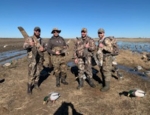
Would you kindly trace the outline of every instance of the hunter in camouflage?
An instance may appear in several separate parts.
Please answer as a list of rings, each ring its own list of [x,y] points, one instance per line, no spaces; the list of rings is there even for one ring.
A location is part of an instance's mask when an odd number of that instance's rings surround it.
[[[40,36],[41,29],[39,27],[35,27],[34,30],[34,35],[30,37],[27,38],[23,46],[23,48],[27,50],[28,66],[28,94],[31,94],[32,92],[32,87],[38,88],[39,87],[39,83],[40,73],[43,68],[44,57],[44,53],[45,49],[44,50],[45,45],[42,38]]]
[[[77,65],[79,70],[78,71],[79,84],[77,88],[78,89],[82,88],[83,86],[83,78],[85,77],[85,73],[87,75],[86,77],[89,82],[89,84],[91,87],[95,87],[95,86],[92,80],[93,75],[92,70],[91,58],[92,56],[93,51],[95,51],[96,47],[94,40],[88,36],[87,35],[87,29],[85,28],[84,27],[81,31],[81,38],[78,38],[75,44],[75,48],[74,51],[75,49],[74,56],[75,62]]]
[[[66,82],[67,72],[67,67],[65,59],[66,54],[65,51],[67,48],[67,46],[65,41],[60,35],[59,37],[59,33],[62,31],[56,28],[54,28],[51,33],[54,35],[49,39],[47,50],[47,51],[49,54],[50,56],[51,54],[51,59],[54,69],[54,71],[56,79],[56,86],[59,87],[60,87],[60,80],[61,78],[61,83],[65,85],[68,85],[68,82]]]
[[[98,31],[99,42],[98,46],[101,50],[102,52],[103,53],[98,56],[101,57],[100,60],[104,61],[103,62],[102,67],[102,71],[101,71],[104,76],[104,87],[100,90],[103,91],[108,91],[110,88],[110,81],[112,74],[112,70],[113,66],[112,68],[113,55],[112,57],[111,53],[113,50],[110,39],[108,39],[108,38],[104,36],[105,32],[104,29],[100,28]],[[103,59],[101,58],[103,57]]]

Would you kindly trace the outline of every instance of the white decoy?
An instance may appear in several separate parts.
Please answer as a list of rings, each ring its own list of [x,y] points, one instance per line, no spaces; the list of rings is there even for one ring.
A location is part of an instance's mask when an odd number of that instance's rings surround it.
[[[43,100],[43,104],[47,104],[49,102],[47,101],[52,101],[54,103],[60,96],[60,94],[56,92],[51,92],[53,93],[49,93],[47,97],[46,95]]]
[[[135,67],[134,71],[135,69],[135,71],[139,71],[143,69],[142,67],[138,65],[139,66]]]
[[[140,66],[137,66],[138,71],[139,70],[140,70],[144,69]]]
[[[114,61],[113,60],[112,65],[118,65],[116,61]]]
[[[6,48],[8,45],[7,44],[2,47]]]
[[[128,93],[128,96],[140,97],[144,97],[146,93],[142,90],[138,89],[132,89],[134,90],[130,90]]]
[[[2,66],[7,67],[11,65],[11,63],[6,63]]]
[[[146,71],[145,74],[150,77],[150,71]]]

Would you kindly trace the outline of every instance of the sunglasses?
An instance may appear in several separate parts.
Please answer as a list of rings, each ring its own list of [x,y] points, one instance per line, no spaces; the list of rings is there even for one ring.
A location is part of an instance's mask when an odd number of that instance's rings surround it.
[[[53,33],[60,33],[57,31],[53,31]]]
[[[104,34],[102,32],[98,32],[98,34]]]
[[[38,32],[36,31],[41,32],[40,30],[35,30],[36,32]]]
[[[87,33],[85,31],[81,31],[81,33]]]

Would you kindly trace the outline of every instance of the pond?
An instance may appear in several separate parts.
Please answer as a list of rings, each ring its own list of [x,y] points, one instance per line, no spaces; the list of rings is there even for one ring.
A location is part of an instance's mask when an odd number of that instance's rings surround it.
[[[138,53],[145,52],[150,52],[150,43],[144,42],[124,42],[120,41],[116,44],[118,44],[119,48],[129,50],[136,52],[140,52]]]
[[[150,52],[150,43],[144,42],[130,42],[118,41],[117,43],[120,49],[130,50],[134,52],[140,52],[138,53],[145,52]],[[96,46],[98,44],[96,41]]]
[[[16,60],[25,56],[26,56],[26,50],[11,50],[13,51],[9,51],[0,53],[0,65],[5,63],[10,62],[13,60]]]

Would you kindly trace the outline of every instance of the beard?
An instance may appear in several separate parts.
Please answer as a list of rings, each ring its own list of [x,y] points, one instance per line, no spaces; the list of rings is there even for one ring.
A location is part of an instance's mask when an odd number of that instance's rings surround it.
[[[38,39],[40,37],[40,33],[39,35],[36,35],[34,32],[34,37],[35,35]]]

